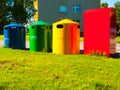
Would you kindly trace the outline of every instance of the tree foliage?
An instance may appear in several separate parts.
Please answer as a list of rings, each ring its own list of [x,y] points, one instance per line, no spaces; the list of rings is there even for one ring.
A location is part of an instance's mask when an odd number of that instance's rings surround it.
[[[35,13],[35,9],[33,4],[34,0],[0,0],[0,13],[1,11],[0,16],[0,33],[3,29],[3,26],[11,22],[21,23],[22,24],[26,24],[26,23],[31,21],[31,19],[34,15]]]
[[[120,2],[116,2],[114,5],[115,10],[116,8],[116,14],[117,18],[116,22],[117,20],[117,33],[120,33]],[[102,8],[107,8],[108,6],[109,5],[105,2],[106,3],[101,3],[100,6]]]
[[[100,5],[101,8],[108,8],[108,3],[106,2],[102,3]]]
[[[120,27],[120,2],[116,2],[115,5],[117,18],[117,23],[119,29]]]
[[[4,0],[0,0],[0,34],[2,32],[3,28],[4,25],[8,23],[7,19],[6,21],[7,8],[5,3]]]
[[[23,0],[19,1],[16,0],[16,1],[13,6],[12,9],[11,13],[12,11],[12,20],[13,22],[22,23],[22,24],[27,23],[28,15],[26,9],[24,7],[24,3],[20,2]]]

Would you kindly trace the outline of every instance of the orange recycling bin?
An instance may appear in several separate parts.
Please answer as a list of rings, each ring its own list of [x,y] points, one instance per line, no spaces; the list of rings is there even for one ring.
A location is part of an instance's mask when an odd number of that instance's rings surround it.
[[[79,40],[80,36],[80,24],[69,19],[64,19],[62,20],[57,22],[53,24],[52,37],[52,45],[53,53],[58,54],[79,54],[80,48],[79,50],[80,42],[80,38]]]

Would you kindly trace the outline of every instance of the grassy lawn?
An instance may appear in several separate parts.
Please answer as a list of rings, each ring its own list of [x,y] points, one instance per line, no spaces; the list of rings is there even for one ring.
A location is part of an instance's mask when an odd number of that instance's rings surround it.
[[[0,48],[0,90],[120,90],[120,59],[106,58],[108,57],[100,56],[94,56],[76,55],[57,55],[50,53],[33,52],[22,50],[14,50],[6,48]]]
[[[80,37],[80,41],[84,41],[84,37]]]
[[[3,40],[4,38],[4,36],[2,35],[0,35],[0,40]]]
[[[116,40],[118,44],[119,42],[120,44],[120,36],[117,36]]]

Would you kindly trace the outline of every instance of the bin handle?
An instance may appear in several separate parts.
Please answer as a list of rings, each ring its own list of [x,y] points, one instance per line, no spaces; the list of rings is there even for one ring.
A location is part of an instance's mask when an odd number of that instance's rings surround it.
[[[3,28],[6,30],[8,30],[8,27]]]
[[[77,28],[80,28],[80,25],[78,25]]]
[[[32,29],[35,29],[35,26],[32,26]]]
[[[63,25],[62,24],[58,24],[57,27],[58,28],[63,28]]]

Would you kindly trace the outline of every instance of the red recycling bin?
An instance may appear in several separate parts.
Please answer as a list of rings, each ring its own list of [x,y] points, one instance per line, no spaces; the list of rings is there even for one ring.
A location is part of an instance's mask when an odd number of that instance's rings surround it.
[[[99,54],[110,56],[115,54],[116,52],[116,10],[113,8],[96,8],[98,9],[93,9],[85,11],[84,14],[84,54]]]

